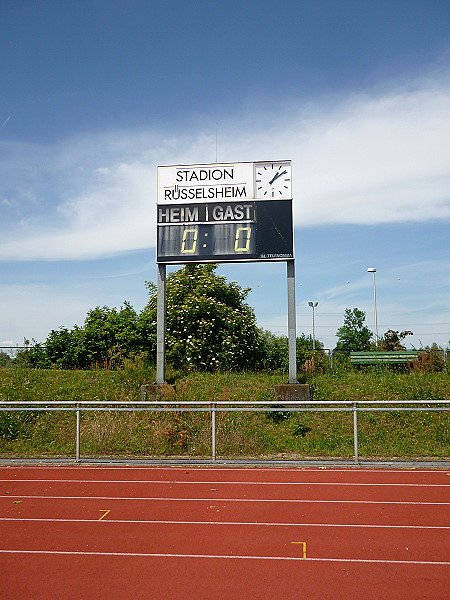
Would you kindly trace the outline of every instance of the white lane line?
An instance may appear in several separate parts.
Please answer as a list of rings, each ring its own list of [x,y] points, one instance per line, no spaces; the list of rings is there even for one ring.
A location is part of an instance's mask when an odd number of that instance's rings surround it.
[[[258,485],[265,486],[269,485],[276,486],[359,486],[363,487],[367,486],[380,487],[423,487],[427,488],[436,487],[450,487],[450,484],[402,483],[366,483],[344,482],[270,482],[248,481],[229,481],[215,480],[207,481],[201,480],[195,481],[173,480],[102,480],[80,479],[0,479],[0,483],[3,482],[13,483],[22,482],[45,483],[90,483],[94,484],[107,483],[117,484],[121,483],[130,484],[166,484],[171,485],[176,484],[185,485],[218,485],[222,484],[231,485]]]
[[[264,522],[246,522],[212,521],[154,520],[128,520],[107,518],[109,519],[102,519],[102,523],[142,524],[164,524],[187,525],[215,525],[238,526],[291,527],[318,527],[361,528],[388,529],[411,529],[426,530],[430,529],[441,530],[450,530],[450,526],[428,526],[406,525],[388,525],[366,524],[344,524],[322,523],[286,523]],[[75,519],[53,518],[39,518],[33,517],[27,518],[1,517],[0,521],[17,522],[31,521],[35,522],[92,523],[100,521],[100,519]]]
[[[179,498],[171,497],[133,497],[111,496],[59,496],[37,495],[12,495],[0,496],[0,500],[17,498],[26,499],[38,499],[87,500],[108,500],[131,501],[163,501],[170,502],[174,501],[187,502],[244,502],[267,503],[305,503],[358,504],[379,504],[383,505],[387,504],[410,505],[438,505],[449,505],[450,502],[424,502],[402,501],[378,501],[356,500],[325,500],[303,499],[278,499],[222,498],[218,497],[210,498],[187,498],[183,497]]]
[[[129,557],[164,558],[197,558],[217,559],[240,560],[260,560],[293,561],[328,562],[362,563],[420,565],[440,565],[449,566],[450,562],[438,561],[393,560],[371,559],[331,558],[308,558],[277,556],[228,555],[194,554],[148,553],[95,552],[91,551],[64,551],[42,550],[16,550],[0,549],[0,553],[7,554],[25,554],[58,555],[81,556],[106,556]]]

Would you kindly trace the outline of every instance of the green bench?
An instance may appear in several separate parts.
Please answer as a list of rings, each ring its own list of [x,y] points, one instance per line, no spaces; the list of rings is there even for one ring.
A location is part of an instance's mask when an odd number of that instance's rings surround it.
[[[350,352],[350,360],[352,365],[363,365],[392,364],[412,364],[414,360],[419,356],[420,351],[412,350],[405,350],[403,351],[376,351],[354,352]]]

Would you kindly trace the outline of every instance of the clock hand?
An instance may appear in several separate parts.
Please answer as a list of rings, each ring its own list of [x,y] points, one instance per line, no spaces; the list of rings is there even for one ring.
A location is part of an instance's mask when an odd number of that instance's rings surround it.
[[[287,170],[282,171],[284,172],[280,172],[276,173],[269,183],[269,185],[272,185],[278,178],[287,173]]]

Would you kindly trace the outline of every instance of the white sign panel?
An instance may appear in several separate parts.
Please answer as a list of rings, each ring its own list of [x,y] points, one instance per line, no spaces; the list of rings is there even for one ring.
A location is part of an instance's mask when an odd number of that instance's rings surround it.
[[[250,162],[242,163],[220,163],[197,165],[186,165],[164,166],[158,167],[158,204],[197,203],[207,202],[240,201],[255,198],[254,181],[254,163]]]

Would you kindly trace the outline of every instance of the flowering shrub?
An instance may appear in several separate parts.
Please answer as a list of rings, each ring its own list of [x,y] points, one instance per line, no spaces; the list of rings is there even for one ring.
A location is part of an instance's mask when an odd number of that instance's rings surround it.
[[[176,368],[184,368],[211,371],[219,369],[234,369],[251,368],[256,366],[260,341],[260,335],[253,309],[245,302],[249,289],[243,289],[235,282],[227,282],[226,278],[215,273],[216,264],[187,265],[168,276],[166,287],[166,359]],[[148,308],[149,318],[156,321],[156,291],[153,286]]]

